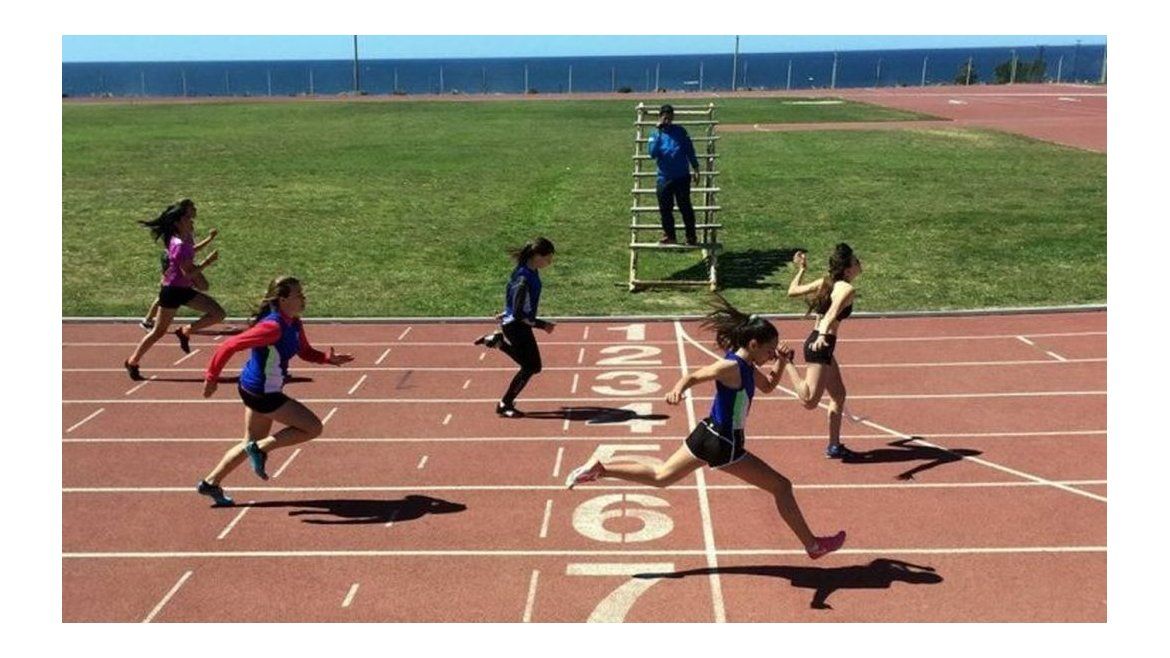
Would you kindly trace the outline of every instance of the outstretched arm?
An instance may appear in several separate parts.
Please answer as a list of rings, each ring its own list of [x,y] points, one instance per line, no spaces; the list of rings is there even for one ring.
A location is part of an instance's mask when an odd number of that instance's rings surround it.
[[[734,388],[742,386],[738,371],[738,365],[734,362],[724,359],[689,373],[680,379],[666,396],[665,401],[671,405],[677,405],[681,400],[684,393],[689,389],[698,384],[716,379],[728,386]]]

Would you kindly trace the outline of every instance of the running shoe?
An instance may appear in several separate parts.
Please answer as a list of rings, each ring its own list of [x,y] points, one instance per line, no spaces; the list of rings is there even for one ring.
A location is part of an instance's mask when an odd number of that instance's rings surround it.
[[[826,458],[833,459],[840,459],[853,456],[857,453],[855,453],[843,444],[839,443],[826,448],[825,452]]]
[[[253,470],[258,477],[263,480],[270,479],[265,470],[267,455],[258,445],[255,441],[247,441],[244,449],[250,461]]]
[[[207,483],[204,479],[197,484],[197,493],[208,496],[212,498],[216,506],[233,506],[235,501],[226,495],[220,486]]]
[[[502,339],[502,334],[499,332],[492,332],[494,333],[487,334],[476,339],[473,344],[477,345],[482,345],[488,348],[496,348]]]
[[[155,325],[154,321],[148,318],[144,318],[139,324],[144,330],[149,331],[153,329]]]
[[[497,415],[508,418],[523,418],[525,414],[511,405],[507,405],[502,402],[497,404],[496,411]]]
[[[571,490],[578,484],[597,480],[603,472],[603,468],[601,462],[597,461],[577,468],[570,473],[566,480],[566,487]]]
[[[180,329],[176,329],[174,333],[177,337],[179,341],[181,350],[186,353],[190,353],[189,336],[185,335]]]
[[[146,379],[140,374],[139,365],[132,365],[127,362],[129,361],[124,361],[124,367],[127,371],[130,378],[134,381],[142,381]]]
[[[847,533],[843,530],[830,537],[816,537],[816,546],[812,549],[805,549],[811,559],[815,560],[839,549],[844,545]]]

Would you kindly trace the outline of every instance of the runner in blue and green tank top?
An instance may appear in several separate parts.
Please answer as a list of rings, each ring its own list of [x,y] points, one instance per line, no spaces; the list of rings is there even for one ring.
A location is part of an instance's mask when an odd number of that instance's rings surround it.
[[[724,471],[771,494],[782,519],[797,537],[811,558],[815,559],[843,547],[846,532],[841,531],[831,536],[815,536],[808,526],[794,496],[792,483],[745,448],[745,426],[756,389],[768,394],[775,389],[794,354],[790,347],[779,344],[779,330],[766,319],[740,312],[716,294],[712,310],[701,325],[714,331],[717,345],[726,352],[725,357],[680,379],[666,397],[667,404],[678,405],[686,391],[697,384],[714,380],[716,392],[710,415],[698,424],[680,447],[660,466],[629,462],[607,463],[592,461],[574,470],[565,482],[569,488],[604,476],[657,487],[665,487],[677,482],[704,465]],[[766,374],[757,367],[773,363]]]

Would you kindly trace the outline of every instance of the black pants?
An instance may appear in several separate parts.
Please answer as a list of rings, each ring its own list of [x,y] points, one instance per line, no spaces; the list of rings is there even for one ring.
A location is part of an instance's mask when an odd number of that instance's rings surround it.
[[[501,401],[507,406],[513,406],[515,400],[533,375],[540,373],[542,369],[542,362],[540,352],[531,326],[521,321],[516,321],[504,325],[502,329],[506,340],[500,343],[499,348],[519,365],[520,369],[513,379]]]
[[[676,201],[684,223],[687,242],[696,242],[695,215],[690,198],[690,177],[681,177],[669,180],[658,180],[656,188],[657,198],[663,230],[666,236],[672,240],[677,240],[674,217],[671,211]]]

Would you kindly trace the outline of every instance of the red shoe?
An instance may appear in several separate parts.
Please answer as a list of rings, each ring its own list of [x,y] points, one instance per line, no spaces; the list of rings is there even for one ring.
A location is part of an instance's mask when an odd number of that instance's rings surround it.
[[[816,546],[812,549],[805,549],[811,559],[815,560],[823,556],[838,550],[844,545],[846,537],[846,532],[842,530],[835,535],[830,537],[816,537]]]

